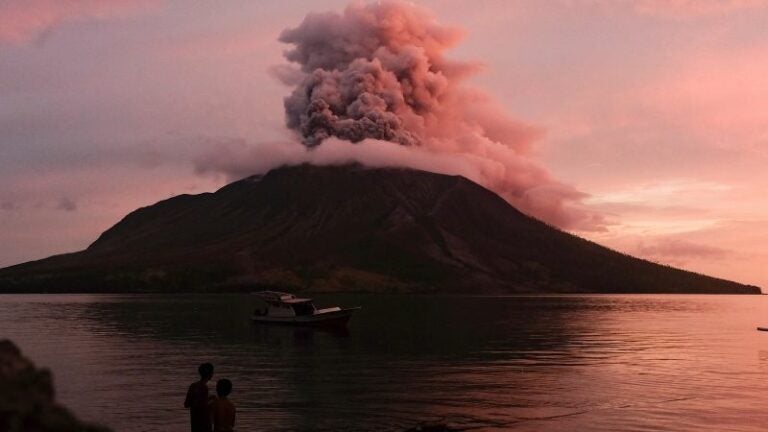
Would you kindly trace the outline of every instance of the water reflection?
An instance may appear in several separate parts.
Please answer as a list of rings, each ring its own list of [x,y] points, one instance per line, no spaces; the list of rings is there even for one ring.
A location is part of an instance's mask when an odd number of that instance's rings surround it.
[[[179,403],[198,363],[209,360],[217,365],[217,378],[228,377],[236,384],[232,398],[238,405],[240,430],[254,424],[269,430],[402,430],[421,421],[446,421],[465,428],[514,428],[518,430],[661,430],[704,430],[718,424],[748,431],[743,415],[768,420],[753,401],[766,390],[768,336],[753,331],[756,321],[766,310],[762,297],[626,296],[511,297],[507,298],[337,295],[321,298],[321,303],[364,306],[345,333],[254,324],[248,319],[252,306],[248,296],[73,296],[0,298],[0,326],[38,361],[52,367],[63,387],[62,396],[88,417],[105,420],[121,431],[146,430],[151,424],[167,430],[184,430],[186,416]],[[135,416],[146,416],[145,425],[135,426]]]

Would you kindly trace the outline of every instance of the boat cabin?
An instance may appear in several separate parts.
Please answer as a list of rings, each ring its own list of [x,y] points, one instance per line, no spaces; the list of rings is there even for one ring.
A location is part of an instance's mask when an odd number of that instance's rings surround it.
[[[257,296],[263,303],[255,312],[256,315],[278,317],[292,317],[310,315],[315,314],[316,310],[311,298],[299,298],[292,294],[272,291],[261,291],[263,292],[252,293]]]

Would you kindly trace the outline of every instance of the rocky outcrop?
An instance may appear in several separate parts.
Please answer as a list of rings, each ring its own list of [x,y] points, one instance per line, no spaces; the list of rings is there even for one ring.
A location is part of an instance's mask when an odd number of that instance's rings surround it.
[[[8,340],[0,340],[0,431],[7,432],[110,432],[107,428],[86,424],[80,421],[64,407],[56,403],[51,373],[47,370],[36,368],[31,361],[23,357],[17,346]]]

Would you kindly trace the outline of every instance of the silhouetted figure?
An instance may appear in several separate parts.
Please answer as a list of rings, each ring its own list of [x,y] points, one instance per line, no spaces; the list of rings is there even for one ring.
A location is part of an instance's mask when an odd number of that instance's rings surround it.
[[[200,376],[200,380],[190,385],[185,399],[184,406],[190,410],[191,432],[211,432],[211,424],[208,407],[209,395],[207,383],[213,376],[214,366],[210,363],[204,363],[197,368]]]
[[[231,381],[227,379],[221,379],[217,381],[216,390],[218,397],[212,401],[210,406],[211,418],[213,422],[213,432],[234,432],[236,409],[233,403],[228,399],[228,395],[231,393],[232,387]]]

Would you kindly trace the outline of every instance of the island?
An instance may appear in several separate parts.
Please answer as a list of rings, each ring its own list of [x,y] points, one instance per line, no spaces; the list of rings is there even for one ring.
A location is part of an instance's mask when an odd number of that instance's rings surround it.
[[[278,168],[228,184],[214,193],[177,196],[134,211],[99,236],[87,249],[0,269],[0,292],[227,292],[269,289],[309,292],[439,293],[480,294],[595,293],[677,293],[760,294],[758,287],[685,271],[623,254],[546,224],[519,211],[495,193],[463,177],[402,168],[370,168],[359,165],[317,166],[305,164]]]

